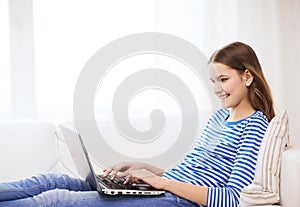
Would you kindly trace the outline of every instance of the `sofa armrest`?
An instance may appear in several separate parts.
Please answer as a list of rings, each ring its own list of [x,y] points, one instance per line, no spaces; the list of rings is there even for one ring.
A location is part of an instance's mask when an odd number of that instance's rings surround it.
[[[1,168],[0,173],[0,180],[1,182],[17,180],[31,176],[38,173],[47,172],[51,171],[57,162],[57,156],[56,137],[55,135],[56,129],[54,125],[48,122],[29,120],[16,120],[12,121],[0,121],[0,164]]]
[[[300,149],[298,148],[290,148],[292,149],[288,149],[283,153],[282,160],[281,172],[280,185],[281,205],[285,207],[300,207],[300,153]]]

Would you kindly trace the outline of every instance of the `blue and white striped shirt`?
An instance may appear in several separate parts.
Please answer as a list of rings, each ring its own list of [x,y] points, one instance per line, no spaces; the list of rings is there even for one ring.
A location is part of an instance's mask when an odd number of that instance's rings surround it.
[[[239,202],[240,194],[243,188],[250,184],[254,178],[254,176],[259,148],[269,123],[264,114],[259,110],[249,117],[236,122],[227,122],[230,111],[222,109],[213,114],[191,152],[184,158],[184,160],[175,167],[162,175],[167,178],[202,186],[208,186],[207,207],[233,207],[238,206]]]

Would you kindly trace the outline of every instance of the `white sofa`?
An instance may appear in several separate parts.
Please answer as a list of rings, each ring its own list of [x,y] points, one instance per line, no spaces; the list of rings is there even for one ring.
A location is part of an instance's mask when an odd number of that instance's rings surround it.
[[[62,136],[58,132],[56,126],[49,122],[30,120],[21,120],[17,121],[0,121],[0,164],[1,168],[0,173],[0,182],[17,180],[31,176],[39,173],[50,172],[64,173],[75,177],[79,176],[75,168],[67,146]]]
[[[47,122],[37,121],[23,121],[3,122],[0,122],[0,164],[1,168],[0,173],[0,182],[11,181],[28,177],[35,174],[46,172],[56,172],[65,173],[75,177],[78,177],[76,170],[63,137],[58,135],[56,128],[53,124]],[[286,207],[300,207],[300,149],[294,149],[292,148],[285,151],[282,158],[281,181],[281,200],[280,205]]]

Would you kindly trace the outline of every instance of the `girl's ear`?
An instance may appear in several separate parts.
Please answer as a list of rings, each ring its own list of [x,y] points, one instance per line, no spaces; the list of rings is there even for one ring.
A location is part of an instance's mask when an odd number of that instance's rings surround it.
[[[246,69],[244,73],[245,83],[248,88],[252,83],[254,78],[250,71]]]

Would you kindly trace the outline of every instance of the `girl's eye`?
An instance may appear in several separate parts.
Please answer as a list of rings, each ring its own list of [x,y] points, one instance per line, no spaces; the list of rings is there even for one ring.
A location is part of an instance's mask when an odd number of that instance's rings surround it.
[[[224,78],[220,79],[221,81],[222,82],[226,82],[224,81],[228,80],[228,78]]]
[[[211,79],[211,81],[214,85],[215,81]]]

